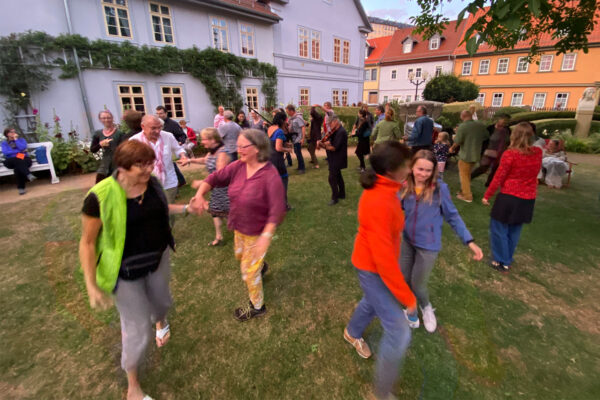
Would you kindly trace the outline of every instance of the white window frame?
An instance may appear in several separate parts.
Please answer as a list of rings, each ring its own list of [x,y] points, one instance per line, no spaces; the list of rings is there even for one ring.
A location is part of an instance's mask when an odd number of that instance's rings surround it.
[[[383,103],[387,103],[388,101],[388,96],[386,95],[387,96],[383,96]]]
[[[415,71],[411,68],[410,68],[408,69],[407,70],[407,79],[410,79],[410,75]]]
[[[183,89],[183,86],[175,84],[160,84],[159,91],[162,104],[165,108],[168,115],[173,119],[186,119],[185,104]],[[177,102],[174,100],[179,97],[181,101],[181,110],[177,111],[175,106]],[[169,89],[169,93],[164,93],[164,89]],[[179,93],[174,93],[174,89],[178,89]]]
[[[341,63],[345,65],[349,65],[350,63],[350,56],[351,42],[348,40],[342,40],[342,52]]]
[[[499,58],[497,64],[497,68],[496,73],[499,74],[507,74],[509,70],[510,63],[510,59],[508,58]],[[501,62],[505,60],[506,62],[506,69],[507,70],[503,71],[500,70]]]
[[[312,30],[310,32],[310,54],[312,59],[317,60],[321,60],[322,47],[321,44],[321,38],[322,36],[320,31]],[[316,43],[316,48],[317,50],[315,52],[315,45]]]
[[[364,81],[370,81],[371,79],[371,69],[365,69],[364,72]]]
[[[259,93],[259,88],[256,86],[247,86],[245,89],[245,93],[246,103],[251,107],[255,109],[259,109],[260,98]],[[251,100],[252,97],[252,102]]]
[[[298,56],[302,58],[306,58],[306,59],[310,58],[310,52],[311,50],[309,45],[311,38],[311,30],[307,28],[302,26],[298,26],[297,30],[298,38]],[[305,53],[303,56],[302,46],[304,42],[305,46]]]
[[[302,106],[308,106],[311,104],[310,101],[310,88],[308,87],[300,87],[299,90],[299,105]],[[306,92],[305,94],[307,98],[305,104],[304,103],[302,99],[304,95],[303,92],[303,91],[307,91]]]
[[[430,38],[429,43],[429,50],[435,50],[439,49],[440,45],[441,39],[439,36],[435,36],[435,37]]]
[[[145,113],[147,112],[147,104],[145,96],[145,89],[143,84],[139,83],[117,83],[116,86],[117,96],[118,96],[122,111],[126,111],[125,105],[123,102],[123,98],[127,98],[130,100],[130,104],[134,106],[130,108]],[[134,97],[142,97],[142,105],[143,109],[137,109]],[[129,87],[129,93],[121,93],[121,87]],[[141,93],[133,93],[133,87],[141,87]]]
[[[131,16],[129,11],[128,4],[127,0],[121,0],[126,2],[123,4],[117,4],[117,0],[101,0],[100,4],[102,8],[102,14],[104,22],[105,29],[107,36],[111,37],[129,39],[133,39],[133,29],[131,21]],[[111,25],[117,27],[117,34],[110,34],[109,29],[106,12],[106,8],[112,8],[114,13],[113,17],[115,21],[115,25]],[[123,35],[121,30],[125,28],[121,25],[122,19],[118,14],[118,10],[124,11],[126,14],[127,27],[124,29],[128,29],[129,35]]]
[[[240,43],[240,53],[242,56],[254,58],[256,57],[255,40],[255,25],[241,22],[239,23]],[[245,53],[244,51],[244,44],[245,40],[247,45]],[[246,30],[243,29],[246,28]],[[250,29],[250,31],[247,30]]]
[[[544,108],[546,104],[547,93],[534,93],[532,104],[532,110],[541,109],[539,108]],[[536,104],[536,100],[540,97],[544,98],[541,105]]]
[[[526,57],[519,57],[517,60],[516,74],[517,73],[527,73],[528,71],[529,64]]]
[[[221,17],[213,16],[209,16],[210,22],[210,26],[211,46],[216,49],[223,52],[228,53],[230,52],[229,33],[227,20]],[[217,43],[215,43],[215,29],[217,29],[220,31],[219,36],[220,46],[217,46]],[[215,20],[219,23],[223,22],[224,25],[214,24]],[[222,45],[225,44],[225,47]]]
[[[415,78],[421,78],[422,76],[422,68],[416,68],[415,73]]]
[[[561,110],[567,108],[568,101],[570,93],[568,92],[559,92],[555,94],[555,97],[554,104],[553,108],[557,108],[558,99],[559,95],[566,95],[565,99],[564,97],[564,102],[562,107],[560,108]]]
[[[410,95],[406,95],[406,97],[405,102],[410,103],[408,102],[412,102],[412,96]]]
[[[349,90],[347,89],[342,89],[341,92],[341,105],[345,107],[348,106],[348,94]]]
[[[484,106],[486,94],[484,93],[479,93],[477,98],[474,100],[477,102],[482,106]]]
[[[550,54],[546,54],[541,56],[540,61],[538,72],[550,72],[552,71],[552,67],[554,55]],[[548,58],[548,56],[550,60],[549,65],[547,69],[542,69],[544,56],[545,57]]]
[[[484,60],[480,60],[479,65],[478,74],[481,75],[488,75],[490,70],[491,60],[489,59],[482,59]],[[486,66],[486,67],[485,71],[482,71],[482,68],[485,64]]]
[[[378,72],[377,68],[373,68],[371,71],[371,81],[377,81],[377,78]]]
[[[443,71],[443,66],[436,66],[435,69],[435,77],[437,77],[441,75],[442,75]]]
[[[463,76],[467,76],[471,75],[472,71],[472,61],[463,61],[462,65],[461,74]],[[465,73],[465,70],[468,65],[468,72]]]
[[[153,40],[157,43],[168,44],[175,44],[175,39],[173,19],[171,11],[170,6],[158,2],[152,1],[147,5],[149,6],[150,20]],[[167,41],[167,35],[165,32],[165,20],[168,20],[170,31],[171,41]],[[156,24],[154,23],[153,18],[158,18],[160,22],[158,26],[160,32],[156,32],[155,29]],[[166,14],[162,13],[162,9],[163,7],[167,9],[168,13]],[[153,11],[152,8],[153,5],[158,7],[158,11]],[[159,34],[162,40],[157,40],[155,36]]]
[[[577,58],[577,53],[569,53],[563,55],[563,59],[561,65],[561,71],[574,71],[575,69],[576,62]],[[569,56],[569,59],[572,55],[572,66],[569,68],[565,68],[565,62]]]
[[[491,106],[494,107],[502,107],[503,103],[503,101],[504,93],[498,92],[492,94],[492,101]],[[500,104],[496,104],[496,99],[500,98]]]
[[[332,59],[333,63],[341,64],[342,56],[342,39],[340,38],[334,37],[333,40],[333,52]]]
[[[390,79],[392,80],[396,80],[397,78],[397,70],[391,70]]]
[[[332,106],[335,107],[339,107],[340,105],[340,90],[338,89],[332,89]]]
[[[408,39],[403,43],[403,53],[406,54],[412,52],[413,44],[412,40]]]
[[[511,106],[521,106],[523,105],[524,97],[524,93],[522,92],[513,92],[511,96]],[[519,103],[516,103],[515,100],[517,99],[520,98]]]

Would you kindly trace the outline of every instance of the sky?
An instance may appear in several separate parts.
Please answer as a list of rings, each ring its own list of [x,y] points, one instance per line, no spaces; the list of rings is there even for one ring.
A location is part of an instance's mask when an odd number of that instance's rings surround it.
[[[394,20],[399,22],[410,23],[409,17],[417,15],[420,11],[420,8],[415,0],[360,0],[368,16],[371,16]],[[467,1],[459,0],[444,1],[443,14],[451,19],[455,19],[460,11],[469,3]]]

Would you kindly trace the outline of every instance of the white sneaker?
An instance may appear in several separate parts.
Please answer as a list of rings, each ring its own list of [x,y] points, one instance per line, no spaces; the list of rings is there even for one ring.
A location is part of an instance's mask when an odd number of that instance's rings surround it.
[[[435,331],[437,327],[437,322],[436,317],[434,313],[435,309],[432,308],[431,303],[424,308],[421,308],[423,318],[423,322],[426,330],[430,333],[436,332]]]
[[[420,324],[420,322],[418,317],[417,315],[416,320],[411,319],[408,314],[406,310],[402,310],[404,311],[404,314],[408,322],[409,327],[414,329],[419,328]]]

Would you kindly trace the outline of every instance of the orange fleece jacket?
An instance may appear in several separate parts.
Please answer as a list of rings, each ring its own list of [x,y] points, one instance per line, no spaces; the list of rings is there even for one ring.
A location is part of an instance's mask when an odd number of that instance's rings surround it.
[[[388,288],[397,299],[408,308],[416,307],[416,298],[407,284],[402,274],[399,263],[401,236],[404,225],[404,216],[398,196],[400,184],[381,175],[377,175],[377,180],[373,188],[364,190],[359,202],[358,213],[358,219],[359,225],[352,256],[352,263],[358,269],[378,274]]]

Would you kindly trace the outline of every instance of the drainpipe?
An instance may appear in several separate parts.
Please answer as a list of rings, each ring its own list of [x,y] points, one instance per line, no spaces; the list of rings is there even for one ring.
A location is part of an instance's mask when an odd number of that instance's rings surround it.
[[[94,131],[92,115],[91,114],[86,91],[83,80],[83,76],[79,61],[78,55],[76,50],[77,49],[73,48],[73,52],[75,64],[77,69],[77,73],[81,96],[90,132],[90,138]],[[68,4],[68,0],[64,0],[64,5],[67,23],[68,31],[71,36],[73,32],[71,20]]]

